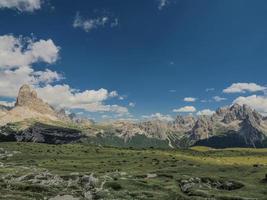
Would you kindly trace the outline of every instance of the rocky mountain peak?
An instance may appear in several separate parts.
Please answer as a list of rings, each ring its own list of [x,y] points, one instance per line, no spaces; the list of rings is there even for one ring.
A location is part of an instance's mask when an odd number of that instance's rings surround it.
[[[32,90],[31,90],[30,86],[25,84],[25,85],[22,86],[19,90],[18,96],[17,99],[15,106],[27,106],[31,101],[32,103],[32,100],[37,98],[37,94],[36,91]]]
[[[249,106],[244,104],[244,105],[235,104],[231,106],[230,107],[225,109],[221,109],[216,112],[216,114],[223,118],[222,122],[228,124],[236,120],[240,120],[241,121],[246,119],[247,117],[248,116],[255,117],[259,120],[261,120],[261,115],[256,112],[249,107]]]
[[[38,98],[37,93],[36,91],[32,89],[29,85],[23,85],[19,90],[18,96],[16,102],[15,107],[26,107],[37,112],[42,114],[46,114],[54,116],[56,116],[56,114],[53,108],[42,100],[43,99]]]
[[[192,129],[196,121],[196,118],[193,116],[184,116],[178,115],[175,119],[174,121],[170,122],[170,126],[171,125],[173,129],[181,131],[188,131]]]

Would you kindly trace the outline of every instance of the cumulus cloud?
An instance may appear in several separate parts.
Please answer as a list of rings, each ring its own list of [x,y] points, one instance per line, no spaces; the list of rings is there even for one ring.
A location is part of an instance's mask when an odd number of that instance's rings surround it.
[[[96,17],[98,18],[85,19],[77,12],[73,23],[73,27],[76,28],[80,28],[84,30],[85,32],[89,32],[93,30],[101,27],[105,27],[108,26],[112,28],[118,26],[119,22],[118,23],[118,18],[116,18],[114,19],[106,15],[107,16]]]
[[[173,117],[169,115],[164,115],[160,113],[153,113],[155,114],[147,115],[143,115],[142,118],[147,119],[154,119],[164,121],[172,121],[173,119]]]
[[[111,92],[110,92],[109,96],[111,97],[115,97],[119,96],[117,91],[113,91]]]
[[[256,92],[263,91],[267,89],[267,87],[261,86],[255,83],[233,83],[232,85],[227,88],[223,90],[223,93],[239,93],[252,92]]]
[[[195,102],[197,99],[193,97],[185,97],[184,100],[186,102]]]
[[[185,106],[177,109],[173,109],[173,112],[177,112],[181,113],[184,112],[189,113],[196,112],[196,108],[193,106]]]
[[[47,84],[52,83],[56,81],[58,81],[64,78],[63,77],[61,74],[60,74],[54,71],[52,71],[48,69],[44,70],[46,71],[37,71],[33,73],[33,75],[36,79],[36,81],[34,82]]]
[[[31,68],[26,66],[27,67],[21,67],[17,69],[13,70],[1,70],[0,68],[0,97],[4,97],[15,98],[21,85],[25,84],[33,85],[46,84],[61,79],[61,75],[56,72],[54,72],[49,70],[41,71],[35,71]]]
[[[0,8],[3,8],[16,9],[22,12],[26,11],[27,12],[32,12],[41,8],[41,0],[0,0]]]
[[[17,38],[12,35],[5,35],[0,37],[0,69],[7,68],[16,68],[24,66],[28,66],[34,63],[39,62],[45,62],[49,64],[53,63],[58,59],[59,47],[56,46],[51,39],[45,40],[33,41],[32,39],[19,37]]]
[[[118,97],[118,91],[109,91],[105,89],[80,91],[73,89],[67,84],[60,85],[55,82],[61,80],[62,80],[63,76],[55,71],[51,71],[49,68],[42,71],[34,69],[33,65],[37,63],[43,62],[48,64],[52,64],[58,60],[60,48],[55,45],[51,39],[35,41],[32,39],[20,37],[15,37],[11,35],[0,36],[0,97],[15,98],[21,85],[25,84],[29,84],[37,90],[39,96],[51,105],[68,109],[82,109],[91,112],[112,112],[120,114],[128,114],[128,108],[117,105],[106,105],[104,102],[110,98]]]
[[[267,98],[266,96],[252,95],[253,96],[249,96],[245,97],[241,96],[237,98],[232,102],[240,105],[244,105],[245,104],[249,106],[254,109],[260,113],[265,116],[267,116]]]
[[[214,101],[219,102],[220,102],[228,99],[218,96],[214,96],[213,99]]]
[[[48,103],[53,106],[58,107],[73,109],[81,109],[85,110],[89,112],[113,112],[123,114],[127,114],[128,110],[126,107],[122,107],[118,105],[108,105],[104,104],[104,101],[113,96],[112,94],[105,89],[93,90],[86,90],[82,92],[73,89],[68,85],[54,85],[56,86],[48,85],[44,86],[46,87],[37,88],[38,95]]]
[[[216,112],[215,111],[208,109],[204,109],[202,110],[197,112],[198,117],[199,116],[203,115],[208,116],[212,115]]]
[[[59,47],[56,46],[51,39],[35,41],[32,39],[20,37],[15,37],[12,35],[5,35],[0,37],[0,97],[9,97],[13,98],[16,97],[19,87],[24,84],[36,85],[49,83],[60,80],[63,78],[60,74],[54,71],[47,69],[43,71],[35,71],[32,66],[33,64],[37,63],[42,62],[50,64],[56,62],[59,56]]]

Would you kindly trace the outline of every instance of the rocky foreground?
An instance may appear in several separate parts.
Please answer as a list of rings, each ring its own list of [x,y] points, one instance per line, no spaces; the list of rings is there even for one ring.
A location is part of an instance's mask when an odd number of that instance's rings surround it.
[[[72,113],[67,115],[63,109],[57,110],[40,99],[35,91],[31,89],[27,84],[20,88],[15,107],[10,107],[0,106],[0,141],[18,141],[56,144],[80,142],[101,145],[124,147],[145,148],[151,147],[160,148],[187,148],[191,146],[198,145],[208,146],[217,148],[236,147],[255,147],[260,148],[267,147],[267,119],[254,110],[247,106],[235,104],[229,107],[219,108],[212,116],[177,116],[175,120],[171,121],[163,121],[155,119],[137,122],[123,121],[102,124],[95,123],[91,120],[79,117]]]

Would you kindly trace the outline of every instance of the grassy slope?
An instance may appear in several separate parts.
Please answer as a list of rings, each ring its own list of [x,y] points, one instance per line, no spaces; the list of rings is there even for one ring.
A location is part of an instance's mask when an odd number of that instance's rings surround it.
[[[0,175],[19,173],[28,173],[32,168],[47,169],[56,174],[63,175],[67,175],[72,172],[89,173],[93,172],[98,176],[104,175],[113,171],[127,172],[129,178],[113,180],[121,185],[122,189],[113,193],[115,199],[199,199],[194,197],[188,197],[180,191],[178,180],[193,177],[207,177],[220,178],[230,180],[235,180],[243,183],[246,187],[233,191],[208,191],[212,194],[219,196],[233,196],[267,199],[267,183],[260,183],[267,172],[267,149],[235,149],[215,150],[202,147],[195,147],[190,150],[156,150],[152,149],[144,150],[136,150],[113,148],[105,148],[86,145],[52,145],[28,143],[0,143],[0,147],[10,151],[20,151],[21,153],[0,161],[11,167],[0,168]],[[0,194],[10,194],[14,195],[11,199],[22,199],[22,195],[26,195],[35,197],[36,193],[29,188],[27,191],[11,190],[0,188]],[[148,179],[144,178],[149,173],[156,173],[159,177]],[[21,165],[30,167],[28,172],[26,167],[23,172]],[[49,192],[37,195],[49,196]]]

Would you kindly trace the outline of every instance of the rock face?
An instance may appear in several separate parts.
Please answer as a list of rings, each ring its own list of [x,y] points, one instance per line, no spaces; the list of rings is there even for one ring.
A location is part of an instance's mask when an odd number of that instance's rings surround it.
[[[61,110],[57,111],[57,117],[61,120],[67,122],[72,123],[83,126],[90,126],[95,123],[94,122],[94,121],[89,119],[85,117],[78,116],[74,113],[68,113],[63,109],[59,109]]]
[[[197,141],[195,145],[203,145],[207,146],[224,148],[227,147],[265,147],[267,138],[267,131],[266,120],[258,113],[246,105],[241,106],[237,104],[235,104],[228,108],[219,109],[212,117],[213,121],[210,125],[213,127],[213,131],[207,131],[207,132],[211,133],[213,132],[212,137],[203,135],[202,136],[201,140]]]
[[[51,106],[46,103],[41,99],[37,97],[37,95],[36,91],[32,90],[29,85],[23,85],[20,89],[18,95],[17,100],[14,107],[8,110],[4,113],[0,114],[0,125],[6,125],[7,123],[11,123],[23,121],[29,119],[33,119],[39,121],[47,121],[51,120],[55,121],[59,120],[55,111]]]
[[[81,125],[88,126],[89,126],[95,123],[94,121],[85,117],[78,116],[74,113],[72,113],[68,115],[68,118],[73,122]]]
[[[35,124],[28,128],[24,130],[16,131],[7,125],[0,128],[0,141],[8,141],[29,142],[43,143],[52,144],[59,144],[72,143],[77,141],[81,139],[82,138],[82,134],[78,130],[69,128],[65,128],[56,126],[48,125],[40,123],[35,123]]]
[[[178,115],[174,121],[169,124],[172,128],[174,130],[184,132],[190,131],[195,125],[196,121],[196,118],[192,116],[182,116]]]
[[[18,106],[23,107],[27,107],[35,111],[40,113],[49,115],[54,116],[56,116],[56,112],[55,111],[50,105],[46,103],[41,99],[37,97],[37,93],[36,91],[31,89],[29,85],[24,85],[20,88],[19,92],[15,106],[18,107]]]
[[[204,116],[200,116],[191,130],[191,134],[190,136],[192,140],[199,140],[209,138],[210,134],[211,136],[213,132],[213,124],[210,117]]]

